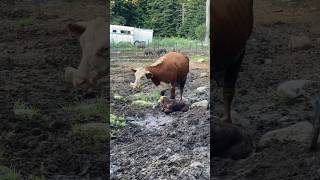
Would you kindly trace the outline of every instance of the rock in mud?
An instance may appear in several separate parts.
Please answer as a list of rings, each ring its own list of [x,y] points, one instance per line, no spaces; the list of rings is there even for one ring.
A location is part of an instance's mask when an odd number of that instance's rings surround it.
[[[245,158],[250,155],[253,150],[253,142],[251,137],[249,134],[242,130],[240,128],[233,124],[225,123],[219,123],[221,124],[217,124],[213,125],[212,131],[213,145],[213,151],[212,153],[213,157],[216,157],[231,158],[236,160]]]
[[[262,136],[259,142],[259,147],[264,147],[270,144],[274,140],[282,142],[289,141],[295,141],[304,144],[308,144],[310,140],[310,136],[312,132],[312,124],[307,121],[303,121],[287,127],[267,132],[267,133]],[[318,143],[320,142],[319,138]]]
[[[203,87],[198,87],[196,90],[197,93],[206,93],[208,89],[208,87],[206,86],[201,86]]]
[[[312,82],[313,81],[307,80],[291,80],[280,84],[277,89],[277,91],[278,95],[283,96],[285,96],[291,98],[295,98],[306,93],[305,92],[303,89],[305,86],[306,85]]]
[[[200,74],[200,77],[207,77],[208,75],[208,73],[204,72]],[[319,39],[319,44],[320,42],[320,37]]]
[[[302,35],[298,36],[291,36],[290,38],[289,47],[292,51],[303,50],[307,50],[313,47],[311,39],[305,35]]]
[[[203,101],[196,102],[191,105],[191,108],[198,107],[204,108],[208,108],[208,101],[206,100],[201,100]]]

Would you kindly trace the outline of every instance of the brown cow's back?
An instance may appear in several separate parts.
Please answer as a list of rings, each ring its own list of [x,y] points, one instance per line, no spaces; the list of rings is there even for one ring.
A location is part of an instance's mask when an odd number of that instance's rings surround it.
[[[146,69],[153,73],[155,77],[161,81],[168,83],[172,81],[178,82],[179,83],[185,81],[186,78],[189,71],[189,61],[188,57],[184,56],[183,54],[174,52],[170,52],[159,59],[163,61],[161,64],[154,66],[147,66]]]
[[[219,57],[224,57],[224,59],[231,59],[238,56],[240,50],[245,46],[246,42],[250,35],[252,31],[253,23],[253,14],[252,10],[253,2],[252,0],[213,0],[211,7],[212,17],[211,21],[212,35],[211,42],[215,55]],[[220,59],[212,59],[215,61]]]

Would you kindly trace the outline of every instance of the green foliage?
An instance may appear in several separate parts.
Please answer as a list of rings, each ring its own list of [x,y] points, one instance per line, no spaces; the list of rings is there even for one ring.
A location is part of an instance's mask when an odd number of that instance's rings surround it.
[[[123,117],[119,117],[113,114],[110,114],[110,121],[111,125],[112,125],[118,128],[121,128],[125,126],[125,118]]]
[[[131,101],[132,99],[132,104],[141,107],[149,107],[155,105],[158,100],[160,97],[160,92],[156,90],[146,93],[141,92],[130,96]]]
[[[9,168],[4,166],[0,166],[0,179],[3,180],[17,180],[21,179],[21,178],[17,171],[13,170],[12,170]]]
[[[206,0],[178,0],[180,1],[167,0],[112,0],[110,8],[111,8],[111,24],[122,25],[145,28],[149,28],[154,30],[154,36],[161,37],[174,37],[178,36],[185,37],[193,39],[203,39],[202,30],[199,26],[205,24]],[[184,11],[182,7],[182,3],[186,4],[185,5]],[[184,23],[182,21],[183,11],[184,13]]]
[[[99,123],[91,123],[87,124],[79,125],[74,125],[72,128],[70,136],[75,138],[78,139],[87,140],[88,143],[93,142],[104,142],[108,140],[110,133],[108,129],[107,124]]]
[[[33,24],[33,19],[28,17],[29,18],[23,18],[19,20],[16,22],[19,27],[21,27],[28,26]]]
[[[206,28],[205,24],[203,24],[199,25],[197,28],[196,26],[195,33],[196,39],[203,40],[205,39]]]
[[[86,117],[94,116],[98,116],[102,118],[106,122],[108,122],[109,118],[109,114],[110,114],[108,110],[108,106],[104,100],[105,99],[100,98],[99,97],[95,103],[81,103],[77,105],[74,105],[65,107],[63,108],[67,111],[77,112]]]
[[[18,117],[31,119],[40,115],[39,111],[40,110],[35,107],[36,106],[28,105],[20,100],[19,99],[16,103],[15,101],[14,108],[14,114]]]

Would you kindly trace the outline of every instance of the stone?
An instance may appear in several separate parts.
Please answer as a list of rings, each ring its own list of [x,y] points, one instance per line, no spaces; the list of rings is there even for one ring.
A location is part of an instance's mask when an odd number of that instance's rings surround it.
[[[206,100],[201,100],[203,101],[196,102],[191,105],[191,108],[197,107],[208,108],[208,101]]]
[[[299,96],[304,94],[306,92],[303,89],[304,86],[308,84],[312,82],[313,81],[307,80],[291,80],[282,83],[278,86],[277,91],[278,95],[282,96],[283,95],[290,98],[295,98]]]
[[[292,51],[303,50],[307,50],[313,47],[312,42],[310,38],[304,35],[299,35],[301,36],[291,36],[290,38],[289,47]]]
[[[309,142],[310,136],[312,132],[312,124],[307,121],[303,121],[287,127],[270,131],[263,135],[259,141],[258,147],[264,147],[266,146],[274,140],[281,141],[279,142],[290,141],[294,141],[298,142],[302,144],[308,144]],[[319,138],[318,143],[320,142]]]
[[[203,86],[201,87],[199,87],[195,90],[199,93],[203,93],[207,92],[208,88],[209,87]]]
[[[200,74],[200,77],[207,77],[208,75],[208,73],[204,72]],[[319,40],[320,40],[320,39],[319,38]]]

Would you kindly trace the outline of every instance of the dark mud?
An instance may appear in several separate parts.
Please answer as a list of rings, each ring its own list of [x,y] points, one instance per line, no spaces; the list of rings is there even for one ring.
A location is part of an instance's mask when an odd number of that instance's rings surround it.
[[[310,97],[300,97],[286,104],[280,103],[278,98],[275,94],[278,85],[284,81],[296,79],[306,79],[320,82],[319,69],[320,45],[316,39],[320,37],[319,30],[319,24],[320,20],[319,15],[319,4],[314,1],[268,1],[260,0],[255,2],[255,28],[247,46],[247,52],[239,78],[237,93],[233,106],[235,117],[235,121],[241,128],[241,124],[246,123],[242,128],[251,132],[256,144],[264,133],[294,124],[301,121],[311,121],[313,115],[309,100]],[[320,179],[319,152],[309,152],[306,145],[293,141],[284,143],[276,142],[270,143],[267,147],[255,149],[255,152],[250,156],[244,159],[236,161],[228,159],[215,158],[211,158],[212,179],[253,179]],[[288,46],[290,37],[299,35],[303,33],[311,39],[313,47],[307,50],[291,51]],[[221,117],[222,109],[219,107],[221,100],[220,92],[216,91],[217,106],[215,111],[217,117]],[[318,88],[313,90],[319,93]],[[279,8],[282,12],[276,12]]]
[[[88,101],[80,93],[64,82],[63,73],[66,66],[76,67],[79,63],[81,56],[81,51],[78,39],[67,34],[64,28],[67,23],[90,19],[99,16],[105,15],[105,5],[101,4],[68,3],[56,0],[57,1],[43,1],[36,3],[25,1],[15,1],[1,2],[0,9],[1,24],[0,37],[0,77],[1,81],[0,96],[7,106],[2,106],[0,129],[1,134],[0,145],[1,149],[0,164],[14,169],[24,178],[32,175],[43,176],[49,179],[106,179],[108,141],[98,141],[89,137],[82,137],[72,134],[71,130],[73,126],[93,122],[104,122],[100,117],[85,118],[77,113],[66,111],[63,107],[81,102]],[[13,104],[19,100],[40,110],[39,115],[30,119],[17,117],[13,114],[14,110]],[[107,94],[105,88],[108,82],[106,78],[101,80],[95,95],[107,99]]]
[[[142,108],[131,104],[129,96],[135,94],[128,84],[134,81],[134,74],[131,72],[130,67],[137,67],[139,64],[127,61],[122,63],[114,61],[111,70],[111,80],[112,94],[119,94],[125,98],[122,102],[116,99],[111,99],[111,112],[120,115],[125,115],[128,124],[118,133],[116,138],[111,141],[111,178],[116,179],[209,179],[209,154],[210,150],[209,143],[209,111],[205,108],[193,108],[186,112],[174,112],[168,115],[162,112],[158,102],[157,106]],[[191,103],[203,100],[208,100],[208,92],[201,95],[196,95],[196,88],[202,86],[209,86],[209,77],[200,77],[201,73],[208,72],[208,67],[207,63],[192,63],[190,73],[187,80],[183,97]],[[148,92],[156,87],[151,82],[141,91]]]

